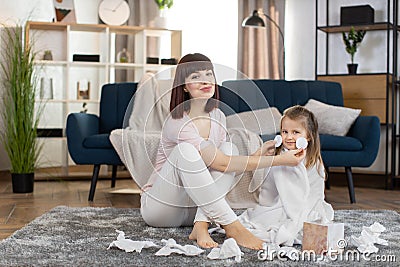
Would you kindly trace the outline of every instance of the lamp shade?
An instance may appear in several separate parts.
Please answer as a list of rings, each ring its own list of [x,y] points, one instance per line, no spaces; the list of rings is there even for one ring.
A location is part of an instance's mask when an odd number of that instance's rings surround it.
[[[254,10],[252,15],[244,19],[242,25],[244,27],[265,27],[265,24],[263,19],[258,15],[258,11],[256,10]]]

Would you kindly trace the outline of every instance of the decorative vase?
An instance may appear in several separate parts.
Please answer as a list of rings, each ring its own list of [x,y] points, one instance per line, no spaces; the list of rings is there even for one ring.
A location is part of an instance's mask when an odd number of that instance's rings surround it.
[[[358,72],[357,71],[358,64],[347,64],[348,70],[348,74],[350,75],[354,75]]]
[[[159,15],[155,18],[154,23],[156,24],[154,24],[156,28],[162,28],[167,29],[168,27],[168,19],[167,17],[168,9],[166,8],[162,9],[159,9]]]
[[[28,173],[22,174],[16,173],[12,173],[12,182],[13,192],[16,193],[29,193],[33,192],[34,182],[34,173]]]
[[[130,63],[131,61],[131,56],[129,52],[128,52],[126,48],[123,48],[123,50],[117,53],[117,62],[122,63]]]
[[[46,78],[42,77],[40,83],[40,98],[43,99],[53,99],[54,94],[53,89],[53,79],[51,78]]]

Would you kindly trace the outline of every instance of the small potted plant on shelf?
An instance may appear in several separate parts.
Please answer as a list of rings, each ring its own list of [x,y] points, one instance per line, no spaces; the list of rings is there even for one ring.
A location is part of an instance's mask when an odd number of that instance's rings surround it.
[[[155,2],[157,5],[159,10],[159,14],[155,19],[155,26],[161,28],[167,28],[168,23],[167,20],[167,10],[171,8],[173,4],[173,0],[155,0]]]
[[[43,56],[43,60],[51,60],[49,61],[53,60],[52,51],[50,50],[45,50]]]
[[[357,74],[356,73],[358,65],[354,63],[354,57],[356,52],[359,45],[362,41],[365,35],[366,31],[364,30],[360,30],[356,31],[352,26],[350,30],[347,34],[344,32],[342,32],[343,41],[345,45],[347,54],[350,54],[351,58],[351,64],[347,64],[348,68],[348,73],[351,75]]]
[[[1,52],[2,60],[0,64],[1,68],[1,73],[0,75],[3,88],[3,103],[0,108],[4,125],[3,129],[0,129],[0,138],[3,143],[11,164],[12,187],[14,193],[28,193],[33,191],[34,173],[41,147],[37,138],[37,130],[40,116],[44,106],[40,104],[35,108],[36,87],[38,78],[38,74],[35,70],[34,61],[36,55],[31,45],[24,45],[23,37],[24,31],[22,26],[16,26],[14,27],[3,27],[2,42],[6,44]]]

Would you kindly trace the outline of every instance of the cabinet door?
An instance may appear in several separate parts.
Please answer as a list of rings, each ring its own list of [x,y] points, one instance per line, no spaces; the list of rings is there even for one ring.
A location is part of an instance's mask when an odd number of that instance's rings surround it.
[[[317,79],[320,80],[337,82],[341,84],[343,92],[344,104],[346,107],[362,109],[361,115],[372,116],[378,116],[381,123],[386,123],[386,107],[387,103],[391,103],[391,101],[387,102],[386,92],[387,94],[387,78],[389,78],[389,89],[391,86],[391,76],[386,74],[371,74],[369,75],[344,75],[318,76]]]

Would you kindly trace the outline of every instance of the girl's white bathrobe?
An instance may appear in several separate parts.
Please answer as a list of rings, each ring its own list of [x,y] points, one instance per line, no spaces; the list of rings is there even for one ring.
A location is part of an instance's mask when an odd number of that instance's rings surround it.
[[[259,203],[253,208],[248,209],[238,218],[247,228],[258,237],[268,243],[273,243],[279,245],[291,246],[294,244],[301,244],[302,231],[304,222],[328,223],[332,221],[334,216],[333,207],[324,200],[324,169],[321,165],[318,173],[317,166],[311,167],[307,170],[303,163],[301,163],[294,167],[280,166],[276,166],[266,169],[265,179],[261,184],[259,198]],[[254,183],[251,183],[249,188],[254,187]]]

